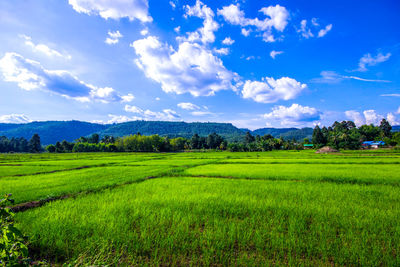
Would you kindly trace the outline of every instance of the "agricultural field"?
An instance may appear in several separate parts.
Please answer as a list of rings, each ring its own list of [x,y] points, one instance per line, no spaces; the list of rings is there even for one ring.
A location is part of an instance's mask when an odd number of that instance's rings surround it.
[[[315,154],[313,150],[302,151],[242,152],[135,153],[4,154],[0,156],[0,193],[12,193],[15,203],[17,227],[28,237],[31,257],[35,260],[44,260],[55,265],[66,263],[73,265],[183,265],[242,266],[279,265],[330,266],[334,265],[379,266],[400,266],[400,151],[392,150],[362,151],[345,151],[334,154]]]

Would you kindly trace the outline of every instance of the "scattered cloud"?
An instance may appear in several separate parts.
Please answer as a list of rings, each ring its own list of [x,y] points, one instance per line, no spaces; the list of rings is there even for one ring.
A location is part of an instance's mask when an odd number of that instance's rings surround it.
[[[208,43],[212,43],[215,41],[215,37],[214,32],[219,29],[219,25],[214,19],[215,14],[207,5],[203,4],[200,0],[196,0],[196,4],[193,6],[186,5],[184,8],[186,12],[184,16],[186,17],[193,16],[203,19],[203,27],[199,28],[194,32],[188,33],[188,37],[178,37],[177,40],[180,41],[184,41],[195,42],[200,41],[205,44]]]
[[[232,45],[235,41],[230,38],[231,37],[226,37],[222,42],[222,44],[227,45]]]
[[[272,50],[270,53],[271,58],[275,59],[276,56],[285,53],[282,51],[278,51]]]
[[[367,82],[379,82],[388,83],[391,81],[385,80],[371,79],[367,79],[355,76],[349,76],[338,74],[337,72],[333,71],[322,71],[320,75],[321,75],[321,77],[312,79],[312,82],[321,83],[338,83],[343,81],[344,80],[352,79],[355,80]]]
[[[372,110],[366,110],[361,113],[357,111],[353,110],[346,111],[345,113],[346,117],[354,121],[357,126],[360,126],[365,124],[369,125],[370,124],[379,125],[381,120],[386,116],[384,116],[379,114],[374,110],[370,109]],[[386,117],[386,119],[388,120],[390,124],[394,125],[398,125],[400,124],[397,120],[396,116],[391,112],[389,112]]]
[[[297,31],[303,38],[307,39],[311,38],[316,37],[320,38],[325,36],[328,32],[332,30],[333,25],[331,24],[327,25],[324,29],[319,29],[320,25],[317,21],[317,18],[312,18],[311,21],[311,26],[313,27],[307,27],[308,23],[306,19],[301,20],[300,24],[300,28],[297,29]],[[314,31],[319,30],[317,34],[312,32]]]
[[[135,119],[148,120],[165,120],[169,121],[174,120],[180,120],[180,115],[172,109],[164,109],[164,110],[160,112],[156,112],[149,110],[144,110],[138,107],[134,106],[126,105],[124,109],[127,113],[128,112],[139,114],[139,117],[135,117]]]
[[[111,45],[117,44],[120,41],[118,40],[124,36],[122,35],[118,30],[114,32],[108,31],[108,36],[105,41],[106,44]]]
[[[356,70],[364,72],[368,70],[367,67],[374,66],[378,64],[386,61],[391,57],[391,53],[388,53],[385,55],[381,53],[379,53],[374,57],[370,53],[366,54],[360,59],[359,64],[359,68]]]
[[[255,57],[253,56],[249,56],[244,59],[248,60],[246,61],[255,60]]]
[[[57,94],[69,99],[73,99],[82,102],[88,102],[95,100],[105,103],[118,101],[122,101],[124,96],[122,96],[116,92],[113,88],[109,87],[101,88],[81,81],[68,71],[60,70],[48,70],[42,67],[39,62],[27,59],[20,55],[15,53],[6,53],[4,57],[0,59],[0,71],[3,75],[4,81],[17,83],[20,88],[28,91],[33,90],[41,90]]]
[[[148,28],[144,28],[144,29],[140,31],[140,33],[142,36],[146,36],[149,32]]]
[[[187,102],[183,102],[176,105],[178,106],[178,107],[185,110],[196,110],[200,109],[200,107],[192,103]]]
[[[250,35],[251,31],[252,30],[248,29],[242,28],[241,30],[241,34],[246,37],[248,37]]]
[[[132,102],[135,97],[133,96],[135,95],[133,95],[129,93],[130,94],[124,95],[126,96],[121,96],[121,100],[122,98],[121,102],[123,103],[127,103]]]
[[[245,17],[245,13],[240,8],[239,4],[232,4],[228,6],[224,6],[222,9],[218,9],[217,13],[222,16],[229,23],[233,25],[238,25],[242,27],[242,34],[246,36],[250,34],[249,30],[243,27],[254,27],[257,31],[262,32],[262,37],[265,42],[272,42],[276,41],[276,40],[272,32],[273,28],[277,31],[282,32],[286,27],[288,23],[289,17],[289,13],[285,7],[279,5],[273,6],[264,7],[259,10],[263,14],[268,17],[263,20],[259,20],[258,18],[250,19]]]
[[[228,55],[230,52],[229,48],[223,48],[217,49],[215,48],[213,49],[214,53],[221,55]]]
[[[178,50],[174,50],[170,45],[161,43],[157,37],[149,36],[147,38],[135,41],[131,45],[135,50],[138,57],[135,61],[138,67],[143,70],[146,76],[161,84],[162,90],[168,93],[173,92],[178,94],[189,93],[195,96],[210,96],[221,90],[237,90],[233,84],[237,78],[237,74],[227,70],[220,59],[212,54],[210,50],[196,43],[183,42],[179,44]]]
[[[273,107],[271,112],[263,115],[264,119],[275,121],[280,121],[280,124],[286,126],[293,126],[302,125],[307,122],[311,123],[317,121],[321,119],[321,112],[316,109],[312,107],[306,106],[302,106],[298,104],[293,104],[289,107],[281,106],[277,106]]]
[[[69,0],[69,4],[71,5],[73,9],[79,13],[84,13],[88,15],[98,15],[105,19],[113,19],[117,20],[121,18],[127,18],[132,21],[132,20],[136,19],[142,22],[150,22],[154,19],[148,14],[148,0],[120,0],[116,1],[104,0]]]
[[[318,33],[318,38],[320,38],[326,35],[332,28],[332,24],[327,25],[324,29],[321,29]]]
[[[397,119],[395,115],[392,113],[388,113],[387,116],[387,121],[393,126],[395,126],[400,125],[400,123]]]
[[[169,3],[173,10],[175,10],[176,6],[176,5],[173,1],[169,1]]]
[[[307,88],[307,85],[299,82],[294,79],[287,77],[283,77],[279,79],[275,80],[274,78],[267,77],[260,82],[258,81],[251,81],[247,80],[243,87],[242,94],[243,98],[247,99],[251,99],[256,102],[263,103],[273,103],[279,100],[288,100],[293,99],[299,95],[303,90]]]
[[[26,35],[19,35],[21,38],[25,40],[24,44],[30,47],[31,47],[34,52],[39,52],[49,57],[58,57],[66,59],[71,59],[71,56],[65,53],[62,53],[56,50],[52,49],[46,45],[44,44],[36,44],[33,42],[31,37]]]
[[[179,34],[180,32],[181,27],[179,26],[178,26],[174,28],[174,31]]]
[[[0,123],[28,123],[32,121],[26,115],[22,114],[10,114],[8,115],[0,115]]]

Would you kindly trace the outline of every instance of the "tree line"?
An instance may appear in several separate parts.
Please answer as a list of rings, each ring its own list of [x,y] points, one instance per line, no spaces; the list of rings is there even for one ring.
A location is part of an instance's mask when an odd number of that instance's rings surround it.
[[[363,142],[368,141],[384,141],[387,145],[392,146],[400,145],[400,132],[392,133],[392,127],[386,119],[382,119],[379,126],[375,126],[372,124],[358,127],[351,121],[334,122],[332,126],[320,128],[317,124],[313,130],[312,141],[313,145],[317,148],[325,146],[330,146],[337,149],[357,149],[361,148]]]
[[[41,144],[40,137],[38,134],[34,134],[30,140],[29,141],[23,137],[17,138],[11,137],[13,138],[9,139],[5,136],[0,136],[0,153],[20,152],[33,153],[38,153],[43,151],[42,145]]]
[[[40,138],[38,134],[34,134],[29,141],[24,138],[13,138],[9,139],[4,136],[0,136],[0,153],[13,152],[23,152],[38,153],[44,151],[52,153],[87,152],[172,152],[188,150],[204,150],[208,149],[219,150],[225,150],[235,152],[283,150],[298,150],[303,149],[303,145],[312,143],[316,149],[325,146],[329,146],[339,149],[359,149],[364,141],[382,141],[391,146],[400,145],[400,132],[392,133],[392,128],[388,121],[383,119],[378,127],[371,124],[358,127],[351,121],[334,122],[332,126],[320,128],[318,125],[314,128],[311,141],[306,138],[301,142],[294,140],[286,140],[283,138],[275,138],[269,134],[262,136],[258,135],[254,136],[248,131],[242,141],[234,142],[229,142],[223,137],[215,133],[210,134],[207,136],[200,136],[196,133],[190,138],[178,137],[174,138],[164,137],[157,135],[144,136],[139,133],[132,135],[117,138],[108,135],[101,137],[97,134],[93,134],[88,137],[81,137],[73,142],[64,141],[55,143],[42,148]]]

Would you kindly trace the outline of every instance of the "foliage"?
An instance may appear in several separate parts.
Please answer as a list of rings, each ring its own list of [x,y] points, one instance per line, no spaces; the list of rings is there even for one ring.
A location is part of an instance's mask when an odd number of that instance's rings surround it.
[[[14,218],[15,214],[10,210],[12,209],[5,207],[9,204],[14,203],[14,200],[10,198],[12,194],[6,194],[4,198],[0,200],[0,229],[1,233],[0,242],[0,266],[29,266],[28,249],[25,243],[25,238],[21,232],[14,225]]]

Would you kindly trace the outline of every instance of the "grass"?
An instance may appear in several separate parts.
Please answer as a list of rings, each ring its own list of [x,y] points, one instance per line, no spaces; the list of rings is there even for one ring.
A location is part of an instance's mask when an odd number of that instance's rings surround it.
[[[13,193],[18,203],[66,195],[73,196],[66,199],[50,202],[39,208],[31,209],[17,214],[18,227],[29,236],[32,258],[47,259],[53,264],[68,262],[74,265],[236,265],[244,266],[279,265],[329,266],[333,265],[400,266],[400,154],[393,150],[380,151],[346,151],[332,155],[319,155],[309,151],[279,151],[252,153],[209,152],[205,153],[88,153],[80,154],[0,155],[0,192]],[[88,168],[71,170],[75,166]]]

